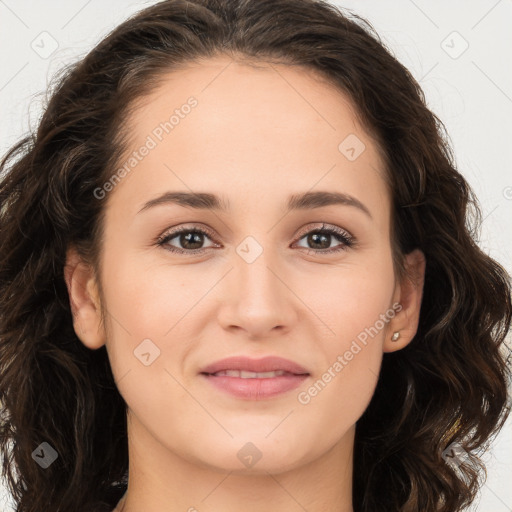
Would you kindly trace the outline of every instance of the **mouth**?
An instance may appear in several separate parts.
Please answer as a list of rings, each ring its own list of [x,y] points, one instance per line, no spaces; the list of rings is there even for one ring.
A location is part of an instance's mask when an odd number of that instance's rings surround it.
[[[223,370],[213,373],[209,373],[203,372],[200,374],[221,377],[232,377],[244,379],[265,379],[279,377],[284,375],[288,376],[292,376],[309,375],[308,373],[302,374],[296,374],[292,373],[282,370],[263,372],[254,372],[242,370]]]
[[[271,356],[257,360],[244,357],[234,357],[218,361],[200,371],[200,376],[217,390],[236,398],[246,400],[263,400],[272,398],[290,391],[301,385],[310,375],[306,369],[294,362],[281,358]]]
[[[268,376],[262,374],[272,373],[268,377],[277,377],[273,372],[282,372],[294,375],[300,375],[309,374],[306,368],[291,360],[276,356],[268,356],[258,359],[240,355],[241,356],[234,356],[222,359],[208,365],[200,369],[200,373],[216,375],[222,372],[236,371],[240,375],[232,375],[233,377],[246,378],[258,378],[257,374],[261,374],[263,379]]]

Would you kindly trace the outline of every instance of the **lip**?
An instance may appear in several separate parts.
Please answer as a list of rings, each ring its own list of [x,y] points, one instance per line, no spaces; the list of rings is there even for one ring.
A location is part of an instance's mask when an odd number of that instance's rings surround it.
[[[304,375],[289,374],[268,378],[245,378],[222,376],[218,376],[207,374],[202,374],[201,377],[218,389],[231,395],[237,398],[248,400],[263,400],[271,398],[296,388],[305,380],[310,376]]]
[[[290,360],[275,356],[269,356],[258,359],[255,359],[244,356],[234,356],[219,360],[201,369],[200,373],[212,374],[224,370],[235,370],[257,372],[265,372],[281,370],[292,374],[299,375],[310,374],[303,366]]]
[[[299,386],[310,374],[304,367],[290,360],[274,356],[269,356],[259,359],[253,359],[243,356],[236,356],[217,361],[203,368],[200,373],[201,377],[218,389],[235,397],[248,400],[263,400],[271,398],[291,390]],[[263,378],[246,378],[227,376],[217,376],[213,374],[224,370],[233,370],[257,372],[265,372],[282,370],[288,373],[279,376]]]

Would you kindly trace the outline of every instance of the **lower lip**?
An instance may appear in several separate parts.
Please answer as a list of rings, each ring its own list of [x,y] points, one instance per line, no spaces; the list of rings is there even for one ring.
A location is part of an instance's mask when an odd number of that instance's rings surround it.
[[[223,376],[216,376],[208,374],[200,374],[210,383],[220,389],[238,398],[254,400],[262,400],[276,396],[296,388],[310,375],[286,375],[269,378],[246,378]]]

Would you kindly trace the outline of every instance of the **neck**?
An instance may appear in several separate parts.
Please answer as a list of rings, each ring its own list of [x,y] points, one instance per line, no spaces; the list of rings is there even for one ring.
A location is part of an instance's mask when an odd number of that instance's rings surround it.
[[[280,472],[268,471],[261,464],[259,471],[255,465],[250,473],[239,470],[222,470],[197,461],[192,461],[169,450],[155,439],[132,414],[128,424],[129,466],[128,489],[114,512],[160,512],[221,510],[225,512],[265,512],[272,509],[287,512],[306,510],[310,512],[352,512],[352,459],[355,428],[348,431],[342,439],[319,458]]]

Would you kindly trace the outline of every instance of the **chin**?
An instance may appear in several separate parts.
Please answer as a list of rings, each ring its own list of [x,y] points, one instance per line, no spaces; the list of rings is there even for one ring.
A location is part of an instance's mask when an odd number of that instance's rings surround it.
[[[260,429],[260,433],[256,436],[247,431],[242,437],[236,436],[227,442],[223,440],[210,440],[207,447],[199,453],[193,454],[205,465],[217,471],[228,472],[243,475],[267,475],[268,473],[277,474],[294,469],[307,462],[307,453],[304,446],[293,442],[291,438],[284,436],[288,441],[284,442],[283,437],[272,439],[264,437],[268,434],[268,429]],[[197,441],[195,444],[197,450]]]

